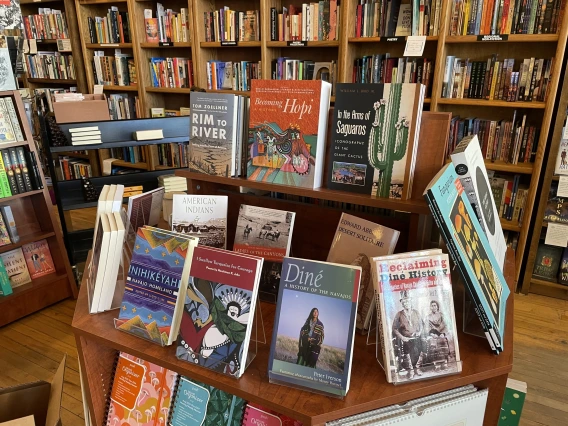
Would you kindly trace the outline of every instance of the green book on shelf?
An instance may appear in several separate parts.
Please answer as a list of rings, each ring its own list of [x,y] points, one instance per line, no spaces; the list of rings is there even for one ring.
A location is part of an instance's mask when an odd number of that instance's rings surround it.
[[[501,410],[498,426],[519,426],[521,415],[527,391],[527,383],[508,378],[503,400]]]
[[[13,290],[10,284],[10,279],[7,272],[3,262],[1,258],[0,259],[0,296],[6,296],[12,294]]]

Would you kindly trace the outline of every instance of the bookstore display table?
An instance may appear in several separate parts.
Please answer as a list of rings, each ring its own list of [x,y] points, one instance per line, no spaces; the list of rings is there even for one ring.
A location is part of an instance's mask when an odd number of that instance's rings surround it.
[[[267,367],[274,317],[275,305],[262,302],[261,306],[266,334],[266,344],[259,343],[257,355],[240,380],[179,360],[175,357],[175,346],[162,347],[115,329],[113,320],[118,314],[117,310],[95,315],[88,314],[87,286],[84,281],[81,287],[72,325],[76,340],[79,359],[85,386],[85,393],[93,425],[104,425],[117,351],[123,351],[213,386],[301,421],[305,425],[322,425],[329,421],[436,393],[469,384],[489,389],[489,394],[484,424],[492,426],[497,424],[508,374],[512,370],[513,356],[513,294],[508,299],[505,341],[505,351],[498,356],[493,355],[485,339],[458,332],[463,369],[461,374],[395,386],[386,382],[385,375],[375,357],[375,346],[366,346],[366,336],[357,335],[355,340],[350,390],[343,400],[269,383]],[[508,250],[504,274],[512,291],[514,290],[514,252]],[[455,299],[458,330],[461,330],[463,287],[458,284]]]

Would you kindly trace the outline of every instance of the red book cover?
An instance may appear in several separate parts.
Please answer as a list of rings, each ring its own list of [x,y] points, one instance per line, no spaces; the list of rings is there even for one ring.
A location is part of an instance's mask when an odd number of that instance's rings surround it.
[[[32,279],[33,279],[56,272],[53,260],[51,256],[47,240],[42,240],[27,244],[22,246],[23,253]]]
[[[302,423],[289,417],[255,403],[249,402],[246,407],[242,426],[249,426],[302,426]]]
[[[362,23],[362,5],[358,5],[357,8],[357,20],[356,33],[356,37],[361,37]]]

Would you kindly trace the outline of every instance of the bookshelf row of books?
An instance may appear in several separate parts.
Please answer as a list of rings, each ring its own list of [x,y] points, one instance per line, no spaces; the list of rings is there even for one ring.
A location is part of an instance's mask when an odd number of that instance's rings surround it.
[[[182,107],[178,110],[162,108],[163,107],[155,107],[150,109],[150,114],[152,118],[161,117],[190,116],[190,107]]]
[[[58,180],[72,180],[84,178],[88,178],[93,176],[91,166],[88,161],[75,158],[67,156],[60,156],[59,159]]]
[[[112,6],[107,12],[106,16],[102,17],[88,17],[87,19],[90,41],[92,43],[99,44],[110,43],[130,43],[132,40],[130,33],[129,12],[119,11],[117,6]]]
[[[146,163],[147,159],[146,146],[130,146],[132,147],[113,148],[109,148],[108,151],[110,158],[134,164],[142,162]]]
[[[188,19],[189,16],[187,8],[181,8],[179,12],[174,11],[171,9],[165,9],[161,3],[157,3],[155,18],[151,9],[144,9],[144,21],[146,38],[146,42],[150,43],[169,42],[186,42],[190,41],[190,25]]]
[[[159,58],[149,58],[149,64],[151,84],[152,87],[177,88],[189,88],[194,86],[193,66],[192,61],[188,58],[175,57]]]
[[[271,68],[272,80],[321,80],[335,84],[337,77],[337,61],[323,62],[316,62],[309,60],[294,59],[285,57],[280,57],[272,61]]]
[[[461,0],[453,0],[451,6],[451,19],[449,27],[449,35],[479,35],[512,34],[555,34],[561,26],[564,6],[561,1],[531,0],[509,0],[505,2],[492,0],[485,1]]]
[[[556,246],[548,245],[543,242],[541,242],[538,247],[535,264],[531,275],[535,278],[551,282],[564,285],[568,287],[568,248],[564,248]]]
[[[106,85],[127,86],[136,86],[138,83],[138,79],[136,67],[133,56],[129,54],[117,53],[113,56],[105,56],[105,51],[95,51],[94,53],[92,66],[94,79],[96,84]]]
[[[250,90],[252,79],[257,79],[261,78],[261,62],[251,62],[247,61],[233,62],[208,61],[207,66],[207,77],[208,89],[219,90],[229,90],[246,91]]]
[[[14,148],[0,149],[0,198],[3,198],[43,188],[37,161],[35,155],[23,147],[18,147]]]
[[[518,245],[518,240],[519,234],[518,232],[510,231],[504,231],[504,238],[506,242],[507,247],[511,248],[512,250],[516,250]]]
[[[518,174],[512,175],[505,175],[494,173],[489,173],[489,180],[493,196],[500,218],[510,221],[521,223],[524,217],[526,201],[528,194],[528,188],[526,184],[521,183],[522,176]]]
[[[53,79],[69,79],[74,80],[76,77],[73,56],[71,55],[60,54],[59,52],[43,51],[38,51],[38,53],[34,55],[25,55],[26,65],[28,73],[28,77],[32,78]]]
[[[558,194],[558,181],[553,181],[550,186],[548,198],[544,216],[543,220],[551,223],[568,224],[568,198],[564,196]]]
[[[205,40],[208,42],[239,42],[260,41],[260,25],[259,10],[235,11],[226,6],[220,9],[210,12],[204,12],[203,16],[205,29]]]
[[[174,168],[184,168],[188,167],[188,153],[189,149],[187,144],[169,143],[171,144],[158,144],[149,146],[149,153],[153,158],[155,166]]]
[[[274,6],[270,10],[271,19],[270,26],[271,41],[331,41],[339,39],[340,17],[339,0],[325,0],[320,2],[303,3],[299,6],[289,5],[289,8],[284,7],[279,11]]]
[[[109,113],[111,120],[119,120],[141,118],[142,116],[140,102],[138,96],[131,97],[126,93],[117,93],[115,94],[110,94],[107,99],[109,109]]]
[[[38,14],[33,15],[23,16],[23,23],[25,38],[28,39],[38,39],[42,40],[51,39],[66,39],[70,38],[65,15],[61,10],[40,7],[38,10]]]
[[[461,98],[512,101],[539,102],[544,102],[549,90],[553,64],[553,59],[526,58],[516,68],[514,59],[499,60],[498,55],[494,55],[486,61],[473,61],[456,57],[451,55],[447,56],[442,88],[442,98]]]

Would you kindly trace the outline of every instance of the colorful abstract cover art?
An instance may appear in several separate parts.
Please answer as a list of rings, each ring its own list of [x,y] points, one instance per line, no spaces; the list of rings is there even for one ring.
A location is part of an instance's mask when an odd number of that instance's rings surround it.
[[[358,293],[362,268],[288,257],[284,259],[269,360],[269,376],[272,380],[335,395],[345,396],[349,388],[350,375]]]
[[[322,83],[318,81],[276,81],[252,79],[248,144],[247,178],[250,180],[313,188],[318,143],[325,143],[325,138],[318,139],[318,129],[320,117],[320,101],[322,94]]]
[[[558,182],[552,182],[549,192],[549,196],[544,216],[545,221],[561,223],[568,223],[568,198],[558,196],[557,194]]]
[[[55,267],[49,248],[47,241],[45,239],[21,246],[24,254],[30,275],[32,279],[47,275],[55,272]]]
[[[0,257],[4,264],[5,268],[10,280],[10,284],[13,289],[21,285],[31,282],[31,278],[26,265],[26,261],[21,248],[19,248],[0,254]]]
[[[191,277],[181,322],[179,341],[176,353],[178,358],[210,369],[239,377],[244,371],[257,294],[256,278],[260,260],[236,254],[228,251],[199,246],[195,248],[190,273]]]
[[[176,237],[153,228],[138,228],[132,259],[128,273],[117,326],[121,329],[167,346],[171,328],[186,255],[188,248],[188,243],[187,239]]]

